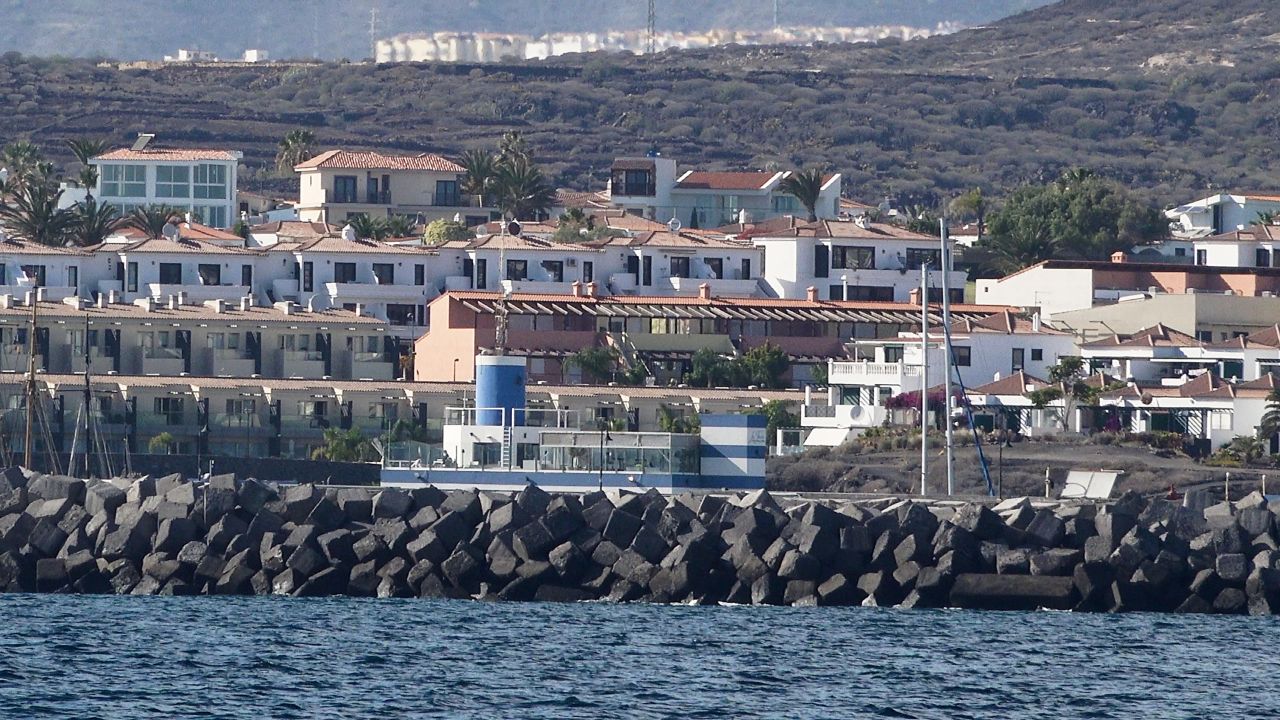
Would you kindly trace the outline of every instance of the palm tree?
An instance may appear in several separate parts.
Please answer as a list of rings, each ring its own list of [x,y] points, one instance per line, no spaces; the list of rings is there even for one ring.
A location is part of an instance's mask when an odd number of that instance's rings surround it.
[[[159,205],[151,205],[144,207],[137,208],[124,219],[123,226],[140,230],[147,234],[148,238],[154,239],[163,237],[164,229],[175,217],[179,216],[180,211],[171,207]]]
[[[0,222],[12,236],[29,242],[50,246],[63,246],[72,220],[70,213],[57,207],[63,192],[44,182],[32,182],[28,181],[15,191],[9,203],[0,205]]]
[[[383,223],[385,231],[385,237],[394,238],[403,238],[416,235],[416,221],[408,216],[402,215],[394,215],[387,218]]]
[[[987,209],[987,202],[980,187],[976,187],[951,200],[949,207],[951,213],[962,218],[973,217],[977,225],[977,239],[981,242],[985,228],[985,217]]]
[[[348,223],[355,231],[357,238],[371,240],[384,240],[388,235],[388,225],[385,219],[375,219],[363,214],[358,214],[348,217]]]
[[[1277,215],[1274,211],[1259,211],[1256,215],[1256,222],[1263,225],[1276,225]]]
[[[513,166],[518,163],[532,164],[532,158],[526,142],[521,134],[517,131],[508,131],[501,137],[499,148],[499,162],[504,165]]]
[[[98,245],[120,226],[122,219],[117,208],[109,203],[100,204],[90,200],[83,203],[77,203],[72,209],[72,222],[69,232],[70,239],[77,245],[83,247]]]
[[[316,141],[314,133],[308,129],[298,128],[287,133],[279,143],[279,148],[276,158],[277,171],[287,175],[292,173],[295,166],[313,156],[313,147]]]
[[[40,151],[35,145],[25,141],[17,141],[5,147],[0,154],[0,164],[8,170],[8,192],[15,192],[33,178],[39,175],[42,158]]]
[[[462,181],[462,188],[465,194],[476,196],[479,200],[479,205],[484,207],[484,197],[491,188],[496,174],[498,162],[497,158],[491,151],[475,149],[465,151],[461,156],[461,165],[467,169]]]
[[[497,205],[505,217],[516,219],[536,219],[538,215],[546,213],[555,202],[555,193],[541,171],[531,163],[525,160],[517,160],[509,165],[504,164],[499,167],[494,180],[494,193]]]
[[[988,237],[983,247],[991,253],[990,263],[993,269],[1001,273],[1011,273],[1042,261],[1056,256],[1058,249],[1057,242],[1052,236],[1047,219],[1026,217],[1020,220],[1007,235],[998,238]]]
[[[1272,391],[1268,394],[1266,408],[1258,427],[1257,435],[1258,439],[1268,443],[1280,430],[1280,389]]]
[[[813,222],[817,220],[816,208],[824,183],[824,178],[821,170],[816,168],[806,171],[797,171],[790,173],[780,182],[779,189],[783,192],[793,195],[805,208],[807,212],[807,220]]]

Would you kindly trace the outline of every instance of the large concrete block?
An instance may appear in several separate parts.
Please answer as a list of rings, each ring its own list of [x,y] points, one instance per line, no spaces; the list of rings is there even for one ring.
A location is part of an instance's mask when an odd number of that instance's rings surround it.
[[[610,515],[609,519],[602,532],[604,538],[621,547],[628,547],[643,524],[642,520],[638,517],[621,510],[615,509]]]
[[[412,506],[412,499],[408,493],[396,488],[386,488],[373,497],[373,515],[375,519],[395,519],[404,518]]]
[[[1004,529],[1004,521],[989,508],[984,505],[974,503],[963,506],[959,509],[949,522],[967,531],[979,539],[991,541],[1000,537]]]
[[[264,483],[254,478],[248,478],[240,484],[237,493],[237,498],[239,506],[249,513],[258,513],[267,502],[277,499],[277,493]]]
[[[176,554],[186,545],[195,539],[197,530],[194,522],[187,518],[178,518],[174,519],[167,519],[161,522],[155,536],[154,548],[156,551]]]
[[[42,475],[27,482],[27,495],[32,498],[47,500],[67,499],[76,504],[83,504],[85,497],[85,481],[61,475]]]
[[[974,574],[957,575],[950,593],[950,606],[972,609],[1003,610],[1070,609],[1078,599],[1072,578],[1051,576]]]
[[[342,564],[353,564],[355,559],[354,550],[355,537],[350,531],[343,529],[338,529],[316,537],[316,544],[328,562],[335,565]]]

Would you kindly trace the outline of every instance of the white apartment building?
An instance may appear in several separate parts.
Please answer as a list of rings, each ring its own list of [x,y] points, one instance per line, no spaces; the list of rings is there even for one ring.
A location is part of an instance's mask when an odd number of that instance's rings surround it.
[[[810,286],[817,288],[820,296],[833,300],[910,301],[921,284],[920,270],[922,263],[930,266],[930,301],[940,301],[942,277],[940,240],[936,237],[916,233],[892,224],[870,222],[864,215],[852,220],[820,220],[815,223],[799,222],[789,218],[748,229],[741,236],[762,250],[761,278],[777,297],[801,298]],[[963,302],[966,274],[952,266],[948,276],[952,302]]]
[[[1280,213],[1280,194],[1263,193],[1257,194],[1237,194],[1221,193],[1175,207],[1164,212],[1170,223],[1174,238],[1187,240],[1217,235],[1234,230],[1242,229],[1259,222],[1259,213]]]
[[[748,242],[710,232],[681,230],[674,232],[667,230],[641,232],[610,239],[602,245],[603,267],[609,269],[608,286],[612,294],[669,295],[697,295],[704,284],[711,294],[718,297],[740,297],[763,296],[758,275],[761,265],[761,252]]]
[[[466,168],[439,155],[389,156],[374,152],[328,150],[295,166],[300,182],[298,220],[339,224],[354,216],[386,217],[396,215],[410,216],[425,223],[438,219],[460,219],[470,227],[487,222],[495,211],[478,206],[478,198],[461,193],[461,181]]]
[[[236,202],[237,192],[237,167],[243,153],[237,151],[206,149],[173,149],[153,147],[154,135],[142,134],[132,148],[113,150],[91,159],[90,163],[97,167],[99,175],[94,197],[119,208],[124,215],[139,207],[162,205],[185,209],[195,214],[202,223],[218,228],[230,228],[238,218]]]
[[[1222,267],[1247,268],[1265,268],[1280,267],[1280,225],[1253,223],[1244,228],[1231,230],[1191,241],[1195,265]]]
[[[84,274],[86,266],[91,264],[92,254],[79,249],[47,246],[6,237],[0,231],[0,295],[23,297],[35,288],[44,288],[43,297],[49,300],[59,300],[80,295],[83,288],[90,284]]]
[[[673,218],[689,229],[710,229],[742,222],[756,222],[784,215],[804,214],[806,210],[793,195],[781,191],[780,184],[791,172],[713,172],[688,170],[678,173],[675,159],[656,157],[619,158],[611,165],[611,177],[607,193],[612,204],[650,219],[664,222]],[[840,212],[841,175],[827,174],[815,211],[819,218],[837,218]]]

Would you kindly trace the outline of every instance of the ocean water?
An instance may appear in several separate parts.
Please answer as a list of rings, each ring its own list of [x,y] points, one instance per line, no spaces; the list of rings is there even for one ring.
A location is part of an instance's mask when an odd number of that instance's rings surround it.
[[[1280,718],[1280,620],[1273,618],[908,611],[856,608],[764,608],[393,600],[244,598],[184,598],[0,595],[0,718],[1054,718]]]

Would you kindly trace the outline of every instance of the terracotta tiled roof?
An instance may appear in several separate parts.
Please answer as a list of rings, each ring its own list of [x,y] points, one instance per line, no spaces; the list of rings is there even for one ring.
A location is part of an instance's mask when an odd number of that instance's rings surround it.
[[[179,230],[179,237],[184,240],[205,240],[243,243],[244,239],[234,233],[209,226],[196,222],[181,222],[176,224]],[[113,232],[113,235],[128,238],[142,240],[147,239],[147,233],[137,228],[125,226]]]
[[[298,251],[337,253],[382,254],[423,254],[425,248],[418,246],[407,246],[367,239],[347,240],[339,236],[326,236],[302,242],[297,247]]]
[[[559,223],[553,219],[546,221],[520,221],[521,235],[552,235],[559,229]],[[507,223],[500,221],[490,221],[478,227],[485,233],[496,235],[503,235],[503,228]]]
[[[777,298],[741,297],[727,298],[713,297],[708,299],[695,296],[664,296],[622,295],[583,297],[568,294],[528,293],[512,293],[508,300],[520,302],[546,302],[592,304],[629,305],[712,306],[812,309],[843,309],[877,311],[910,311],[919,314],[921,306],[908,303],[873,301],[852,301],[785,299]],[[462,300],[497,300],[501,295],[497,291],[475,290],[448,291],[436,299],[451,298]],[[951,310],[955,312],[988,314],[1010,309],[1006,306],[961,304],[951,304]]]
[[[1227,232],[1198,239],[1197,242],[1216,241],[1256,242],[1280,240],[1280,225],[1253,224],[1246,228]]]
[[[175,241],[167,238],[147,238],[124,244],[112,243],[95,246],[96,251],[135,253],[230,254],[257,254],[256,250],[247,250],[241,246],[232,246],[216,243],[209,240],[184,237]]]
[[[688,171],[677,180],[676,187],[682,189],[737,190],[762,190],[783,176],[782,172],[722,172]]]
[[[1084,348],[1131,347],[1205,347],[1204,343],[1192,336],[1170,328],[1162,324],[1158,324],[1129,335],[1115,335],[1080,345]]]
[[[606,244],[610,246],[628,247],[641,246],[684,248],[705,248],[750,249],[751,245],[745,242],[728,238],[720,234],[687,230],[675,233],[665,230],[638,233],[630,237],[610,238]]]
[[[1216,349],[1238,349],[1261,348],[1280,348],[1280,325],[1274,324],[1262,330],[1256,331],[1246,336],[1237,337],[1227,341],[1211,344],[1207,346]]]
[[[441,156],[432,154],[424,154],[413,156],[388,156],[375,152],[360,152],[341,150],[330,150],[296,165],[294,170],[329,169],[365,169],[443,172],[448,173],[465,173],[465,168],[456,163]]]
[[[588,209],[607,208],[610,201],[603,191],[579,191],[561,188],[556,190],[555,206],[570,208]]]
[[[983,318],[973,319],[965,319],[952,324],[951,329],[953,333],[964,333],[968,334],[979,333],[1029,334],[1065,335],[1066,333],[1053,329],[1042,323],[1037,330],[1034,321],[1011,311],[1004,311]]]
[[[974,395],[1021,395],[1029,390],[1039,390],[1049,387],[1050,383],[1021,371],[1012,374],[977,387],[967,389],[968,393]]]
[[[152,148],[139,151],[123,148],[113,150],[91,159],[95,160],[118,161],[122,160],[135,161],[162,161],[177,162],[200,161],[235,161],[240,159],[240,152],[210,149],[175,149]]]
[[[850,239],[936,241],[934,236],[914,232],[894,224],[875,222],[861,223],[851,220],[833,220],[827,219],[810,222],[796,219],[786,223],[760,223],[743,232],[741,238],[803,237],[825,239]]]
[[[321,222],[287,221],[275,221],[254,226],[249,231],[254,234],[274,234],[280,238],[303,239],[313,239],[334,233],[338,229]]]
[[[7,255],[80,255],[87,254],[85,250],[79,248],[50,246],[29,242],[15,238],[7,238],[0,242],[0,256]]]
[[[657,231],[664,231],[668,228],[666,222],[659,222],[636,215],[625,213],[610,213],[606,214],[595,214],[599,221],[611,228],[634,232]]]
[[[596,248],[586,245],[558,243],[548,239],[525,235],[517,236],[493,234],[476,238],[468,243],[467,247],[471,249],[492,249],[554,251],[569,253],[588,252],[596,252]]]

